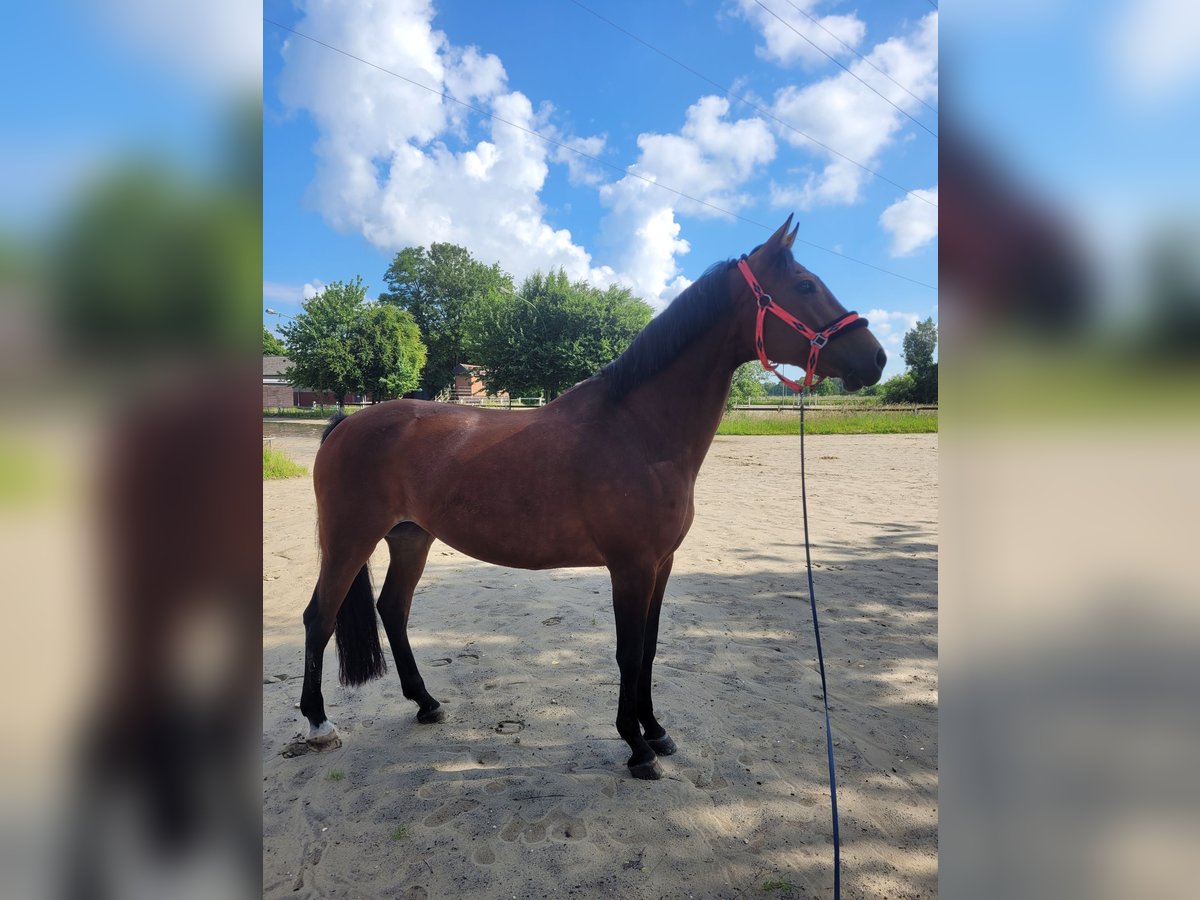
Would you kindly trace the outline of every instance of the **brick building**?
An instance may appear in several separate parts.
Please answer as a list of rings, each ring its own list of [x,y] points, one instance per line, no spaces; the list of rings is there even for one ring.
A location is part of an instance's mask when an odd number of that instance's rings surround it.
[[[312,388],[292,386],[285,374],[292,364],[287,356],[263,356],[262,384],[264,409],[291,407],[309,408],[318,404],[329,406],[336,404],[336,397],[327,390],[321,396]],[[361,404],[364,399],[362,395],[346,394],[342,400],[343,404]]]

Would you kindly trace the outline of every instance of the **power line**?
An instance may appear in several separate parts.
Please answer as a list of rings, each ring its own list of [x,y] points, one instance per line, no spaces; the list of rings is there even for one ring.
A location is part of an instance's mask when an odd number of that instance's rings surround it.
[[[421,83],[343,49],[264,16],[263,21],[292,34],[448,100],[487,118],[497,121],[598,164],[643,181],[675,195],[768,231],[775,230],[772,226],[741,215],[668,186],[654,178],[642,175],[627,168],[606,161],[461,100],[445,92]],[[834,249],[797,237],[798,242],[854,263],[935,291],[935,286],[848,255]]]
[[[869,59],[847,44],[822,25],[820,21],[798,6],[790,0],[784,0],[799,13],[831,37],[847,50],[852,53],[865,63],[936,115],[938,110],[920,98],[881,69],[874,65]]]
[[[776,116],[746,97],[735,94],[717,82],[636,35],[577,0],[570,0],[574,4],[607,24],[719,90],[732,99],[745,104],[765,116],[832,154],[850,163],[863,171],[900,190],[906,194],[936,208],[937,204],[931,201],[915,190],[906,188],[875,170],[849,157]]]
[[[913,116],[901,108],[842,63],[800,32],[793,26],[758,0],[753,0],[756,4],[825,56],[903,115],[935,138],[937,138],[937,134]]]

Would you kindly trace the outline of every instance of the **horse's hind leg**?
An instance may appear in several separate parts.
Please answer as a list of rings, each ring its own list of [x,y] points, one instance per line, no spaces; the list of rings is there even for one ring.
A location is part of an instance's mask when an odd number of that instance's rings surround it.
[[[652,699],[651,676],[656,651],[660,612],[666,587],[672,569],[673,553],[659,567],[647,617],[644,640],[641,671],[638,683],[638,718],[643,728],[645,740],[658,756],[673,755],[677,749],[675,743],[654,716]]]
[[[336,729],[326,716],[321,685],[324,652],[336,628],[338,612],[351,590],[370,593],[371,589],[366,564],[370,553],[369,548],[363,555],[327,555],[322,561],[317,587],[303,617],[305,628],[305,665],[300,707],[302,713],[310,723],[309,741],[314,744],[331,743],[337,736]]]
[[[386,537],[391,557],[389,568],[378,602],[377,607],[390,643],[405,697],[418,704],[417,720],[424,725],[442,721],[445,715],[440,703],[429,694],[418,669],[407,635],[407,628],[413,595],[422,574],[433,539],[431,535],[414,523],[404,522],[393,529]]]

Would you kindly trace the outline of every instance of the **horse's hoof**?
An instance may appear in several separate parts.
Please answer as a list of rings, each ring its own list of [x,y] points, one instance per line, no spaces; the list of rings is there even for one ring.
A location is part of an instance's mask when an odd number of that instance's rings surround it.
[[[435,724],[444,721],[445,717],[445,711],[443,707],[439,705],[429,710],[418,711],[417,720],[420,724]]]
[[[652,739],[648,738],[646,740],[648,744],[655,752],[659,756],[668,756],[677,753],[677,746],[669,734],[665,734],[660,737]]]
[[[318,726],[310,726],[310,732],[307,738],[307,743],[315,748],[322,749],[327,749],[329,745],[336,743],[340,746],[340,738],[336,729],[332,722],[326,720]]]
[[[664,775],[664,771],[656,758],[649,761],[628,766],[632,776],[639,779],[648,780],[656,780],[661,779]]]

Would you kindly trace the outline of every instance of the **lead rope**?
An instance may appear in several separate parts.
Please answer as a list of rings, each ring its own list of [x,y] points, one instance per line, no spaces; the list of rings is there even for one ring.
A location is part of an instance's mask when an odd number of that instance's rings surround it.
[[[819,628],[812,569],[805,481],[805,391],[799,394],[800,408],[800,460],[802,511],[808,590],[821,680],[825,719],[827,752],[832,818],[832,832],[834,851],[834,900],[840,900],[840,840],[837,802],[835,766],[824,660]]]

